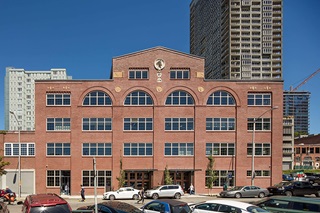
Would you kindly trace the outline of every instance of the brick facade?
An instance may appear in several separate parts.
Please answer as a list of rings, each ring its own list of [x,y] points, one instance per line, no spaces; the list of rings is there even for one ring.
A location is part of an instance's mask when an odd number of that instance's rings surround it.
[[[247,176],[247,170],[251,170],[251,156],[247,156],[247,143],[252,143],[252,131],[247,130],[247,118],[256,118],[266,112],[262,117],[271,118],[271,131],[256,131],[255,143],[271,143],[271,155],[255,157],[255,170],[270,170],[270,177],[256,177],[255,181],[256,185],[265,187],[280,181],[282,172],[282,132],[283,124],[282,117],[283,81],[231,81],[207,80],[203,79],[204,67],[204,59],[199,57],[160,47],[145,50],[113,58],[112,77],[108,80],[68,80],[36,81],[35,92],[36,126],[34,132],[29,132],[28,136],[21,134],[21,141],[34,141],[36,153],[33,157],[22,157],[22,170],[32,167],[35,171],[35,193],[46,192],[60,193],[61,186],[47,187],[47,170],[55,170],[70,171],[70,189],[71,195],[79,195],[83,170],[93,170],[93,156],[84,156],[82,152],[83,143],[112,143],[112,156],[95,156],[97,171],[112,171],[111,188],[117,188],[120,169],[120,161],[122,157],[123,169],[129,175],[144,173],[148,176],[148,188],[163,183],[165,166],[186,189],[191,182],[195,187],[196,193],[208,193],[205,184],[205,173],[208,162],[206,154],[206,143],[234,143],[236,152],[234,156],[214,156],[215,161],[214,170],[234,170],[234,185],[251,184],[251,178]],[[112,131],[82,131],[82,118],[112,118]],[[236,128],[232,131],[206,131],[206,120],[208,118],[224,118],[233,117],[236,121]],[[153,143],[153,156],[123,156],[124,143]],[[124,118],[153,118],[153,131],[124,131]],[[165,131],[165,118],[187,118],[193,118],[194,124],[194,131]],[[194,153],[190,156],[164,156],[165,143],[193,143]],[[112,106],[83,106],[83,101],[87,94],[98,90],[108,94],[112,101]],[[124,106],[124,101],[130,93],[137,90],[146,92],[153,99],[153,105],[143,106]],[[225,91],[232,95],[235,101],[235,105],[227,106],[220,105],[208,106],[207,101],[209,96],[215,91]],[[173,92],[178,90],[188,92],[194,100],[194,105],[165,105],[167,97]],[[72,103],[68,106],[47,106],[46,99],[48,93],[70,93]],[[247,97],[248,93],[271,93],[271,106],[247,106]],[[70,118],[71,131],[47,131],[47,118]],[[47,156],[47,143],[63,143],[70,143],[71,156]],[[128,73],[129,69],[143,69],[148,70],[149,75],[148,79],[128,79]],[[190,79],[170,79],[170,73],[171,69],[182,69],[190,71]],[[1,144],[17,142],[17,132],[9,132],[1,137]],[[166,65],[161,71],[157,71],[154,65],[156,59],[163,59]],[[12,163],[8,168],[15,169],[17,157],[4,157]],[[94,187],[86,187],[86,194],[94,194]],[[104,187],[98,187],[98,193],[102,194],[108,188]],[[219,192],[223,186],[216,186],[212,191]],[[279,106],[277,110],[267,111],[272,106]],[[181,174],[184,176],[181,183]]]

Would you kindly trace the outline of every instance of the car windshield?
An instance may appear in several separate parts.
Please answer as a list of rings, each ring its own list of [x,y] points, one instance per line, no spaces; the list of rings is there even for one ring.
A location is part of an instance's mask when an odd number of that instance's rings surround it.
[[[152,189],[152,190],[156,190],[160,188],[162,186],[157,186],[153,188]]]
[[[261,212],[270,212],[268,211],[267,211],[259,207],[255,206],[251,206],[247,208],[247,211],[250,212],[254,213]]]
[[[31,208],[30,213],[71,213],[71,212],[67,204],[63,204],[65,205],[46,206],[34,207]]]
[[[278,187],[285,186],[289,185],[291,182],[281,182],[274,185],[274,186]]]
[[[242,186],[236,186],[230,189],[232,191],[240,190],[244,187]]]

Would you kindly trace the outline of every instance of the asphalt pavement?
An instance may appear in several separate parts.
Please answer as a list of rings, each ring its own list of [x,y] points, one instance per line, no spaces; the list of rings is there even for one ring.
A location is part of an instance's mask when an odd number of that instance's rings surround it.
[[[93,205],[95,200],[93,196],[87,196],[86,201],[84,202],[80,202],[81,198],[77,196],[61,196],[65,198],[70,205],[72,209],[72,210],[76,210],[78,208],[82,206]],[[182,196],[180,200],[189,203],[197,203],[202,202],[208,200],[217,199],[216,195],[211,196],[207,195],[196,195],[198,194],[192,195],[187,194],[184,196]],[[8,205],[8,207],[10,211],[10,213],[17,213],[21,212],[22,204],[18,205],[16,201],[14,204]],[[128,203],[137,207],[140,208],[143,204],[137,204],[137,200],[120,200],[127,203]],[[236,200],[247,202],[251,202],[259,200],[259,198],[241,198]],[[96,202],[103,202],[102,197],[98,197]],[[145,204],[153,200],[151,199],[145,199],[145,200],[144,204]],[[19,200],[19,198],[16,200],[20,201],[23,201],[24,199],[22,196]],[[236,198],[226,198],[231,200]]]

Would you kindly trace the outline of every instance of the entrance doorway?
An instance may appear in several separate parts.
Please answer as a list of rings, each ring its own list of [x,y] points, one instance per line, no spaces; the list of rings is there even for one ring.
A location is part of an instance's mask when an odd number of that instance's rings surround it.
[[[60,177],[60,194],[63,195],[70,195],[71,193],[70,185],[71,186],[70,170],[61,170]]]
[[[142,189],[140,188],[144,187],[144,189],[149,189],[151,184],[150,183],[150,179],[151,175],[150,172],[144,171],[126,171],[125,174],[125,186],[130,186],[137,189]]]
[[[172,179],[174,184],[179,184],[185,192],[187,192],[189,188],[192,181],[192,171],[170,171],[170,176]]]

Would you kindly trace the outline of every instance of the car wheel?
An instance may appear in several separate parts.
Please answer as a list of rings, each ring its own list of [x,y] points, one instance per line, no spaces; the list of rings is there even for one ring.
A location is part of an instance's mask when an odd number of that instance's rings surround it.
[[[110,195],[109,198],[109,200],[115,200],[115,196],[114,195]]]
[[[264,198],[265,197],[265,193],[261,192],[262,193],[259,193],[258,197],[260,198]]]
[[[293,195],[291,191],[287,191],[286,190],[285,195],[291,197]]]
[[[176,193],[174,196],[175,199],[180,199],[181,198],[181,194],[180,193]]]
[[[158,199],[159,197],[160,196],[156,193],[155,192],[152,196],[153,199]]]
[[[139,199],[139,195],[135,194],[133,196],[133,200],[138,200]]]
[[[240,193],[236,193],[235,196],[235,198],[241,198],[242,197]]]

